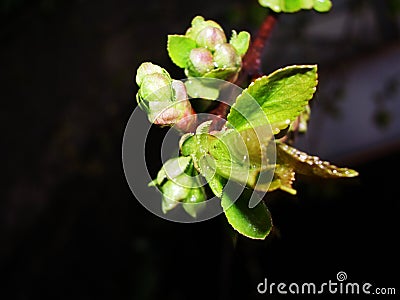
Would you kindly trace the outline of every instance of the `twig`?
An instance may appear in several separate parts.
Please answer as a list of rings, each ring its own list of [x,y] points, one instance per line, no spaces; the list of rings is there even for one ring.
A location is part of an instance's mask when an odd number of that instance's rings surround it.
[[[253,80],[263,75],[261,70],[262,64],[262,56],[267,42],[277,21],[278,16],[275,12],[270,11],[260,26],[259,29],[251,43],[247,52],[243,58],[242,63],[242,68],[239,74],[238,78],[234,83],[239,86],[241,86],[251,80]],[[218,106],[209,112],[209,113],[217,115],[218,117],[225,118],[229,112],[230,106],[225,104],[221,102]]]
[[[257,33],[251,43],[247,52],[243,58],[242,65],[242,69],[236,82],[236,84],[241,85],[249,80],[253,80],[263,75],[261,68],[262,66],[262,62],[261,58],[268,40],[277,21],[278,15],[271,11],[266,17],[262,23]]]

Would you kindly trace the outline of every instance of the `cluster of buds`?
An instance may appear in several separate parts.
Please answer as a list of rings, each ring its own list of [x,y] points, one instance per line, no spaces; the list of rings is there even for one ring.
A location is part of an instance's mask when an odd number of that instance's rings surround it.
[[[167,161],[158,173],[157,178],[150,183],[150,185],[158,187],[162,194],[162,211],[166,213],[174,208],[181,203],[184,210],[193,217],[196,218],[197,214],[205,208],[206,193],[203,187],[199,184],[199,180],[193,176],[195,171],[190,157],[182,157],[174,158]]]
[[[206,20],[201,16],[196,16],[191,23],[191,27],[187,29],[185,35],[175,35],[171,36],[177,41],[176,45],[171,42],[169,45],[169,53],[173,61],[179,66],[185,69],[185,75],[188,77],[205,77],[216,78],[232,82],[235,81],[242,65],[242,59],[248,48],[250,40],[250,34],[244,30],[237,35],[236,31],[232,31],[232,35],[228,43],[224,30],[216,21]],[[182,61],[180,56],[185,56],[185,61]],[[182,44],[186,45],[183,51]]]
[[[207,74],[212,75],[209,77],[220,77],[219,74],[221,74],[224,80],[234,81],[241,67],[242,61],[242,56],[234,46],[234,44],[228,43],[225,33],[219,24],[211,20],[205,21],[203,17],[197,15],[192,22],[192,26],[187,30],[185,35],[195,41],[197,47],[190,51],[188,65],[185,71],[186,76],[200,77]],[[230,72],[217,72],[222,70],[228,71]],[[236,36],[236,32],[232,34]]]
[[[159,66],[148,62],[144,62],[139,67],[136,74],[136,82],[139,87],[136,97],[139,107],[147,113],[150,122],[162,126],[175,126],[176,128],[185,132],[191,131],[196,122],[196,115],[189,101],[185,85],[181,81],[172,79],[166,70]]]

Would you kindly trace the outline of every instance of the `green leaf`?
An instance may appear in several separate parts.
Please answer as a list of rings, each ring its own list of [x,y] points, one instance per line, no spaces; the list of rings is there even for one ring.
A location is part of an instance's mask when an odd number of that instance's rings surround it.
[[[233,82],[237,75],[239,71],[239,68],[233,67],[227,67],[225,68],[217,68],[210,71],[204,74],[203,77],[208,78],[214,78],[228,81]]]
[[[280,165],[276,165],[275,171],[274,178],[269,186],[267,186],[267,190],[262,190],[265,191],[272,191],[276,189],[280,189],[293,195],[294,195],[298,192],[292,187],[292,185],[295,179],[295,173],[293,169],[290,165],[284,164],[278,164]]]
[[[196,135],[207,134],[209,133],[210,127],[213,121],[212,120],[208,120],[198,125],[196,129]]]
[[[326,178],[330,178],[353,177],[358,176],[358,172],[354,170],[347,168],[338,167],[333,165],[326,161],[322,161],[319,157],[310,155],[304,152],[300,151],[295,148],[283,143],[277,143],[277,155],[279,160],[282,161],[294,169],[295,172],[301,174],[311,176],[311,175]]]
[[[187,136],[181,144],[181,153],[186,156],[190,155],[193,159],[195,168],[210,182],[215,174],[227,180],[232,180],[252,188],[256,188],[259,183],[265,187],[270,183],[274,166],[275,152],[275,144],[271,138],[271,134],[262,130],[256,130],[252,129],[239,132],[230,130],[218,137],[205,133],[200,128],[197,135]],[[209,185],[218,185],[219,178],[217,178]],[[216,186],[214,193],[217,195],[222,192]],[[207,128],[208,122],[202,124],[201,128]]]
[[[332,6],[331,0],[259,0],[260,5],[269,8],[278,13],[282,12],[287,13],[292,13],[300,11],[302,9],[308,10],[313,9],[319,12],[326,12],[330,10]]]
[[[199,146],[204,149],[197,157],[198,164],[200,168],[200,172],[207,178],[206,170],[216,173],[225,178],[253,187],[256,183],[261,166],[259,165],[252,165],[247,158],[239,154],[238,156],[234,155],[234,149],[238,146],[238,140],[218,138],[214,136],[208,135],[207,140],[205,135],[199,135]],[[243,147],[246,147],[242,140]],[[235,140],[237,143],[233,143]]]
[[[215,173],[226,179],[233,180],[242,184],[243,185],[247,185],[251,187],[254,187],[257,181],[260,172],[260,168],[252,168],[248,165],[235,161],[228,159],[223,155],[219,156],[218,153],[213,152],[213,156],[209,155],[205,155],[201,157],[199,161],[200,169],[200,173],[205,177],[211,178],[212,177],[206,173],[214,174]]]
[[[233,127],[239,131],[260,126],[271,124],[276,127],[273,131],[285,128],[304,111],[309,101],[313,96],[316,90],[317,82],[317,65],[294,65],[277,70],[269,75],[261,77],[256,80],[238,96],[227,118],[228,122],[228,126]]]
[[[191,161],[191,157],[179,156],[181,157],[172,158],[167,161],[159,172],[157,176],[157,181],[160,186],[163,181],[163,180],[167,178],[169,179],[173,179],[184,173],[184,172],[188,167]]]
[[[221,202],[222,208],[223,208],[228,221],[232,226],[236,230],[243,235],[255,239],[265,239],[271,230],[272,226],[272,219],[269,211],[263,201],[261,201],[253,208],[249,208],[248,204],[251,197],[258,197],[252,190],[246,188],[241,192],[242,187],[236,186],[230,186],[230,188],[225,190],[222,195]],[[238,199],[236,201],[237,195],[240,195]]]
[[[179,143],[180,147],[180,151],[183,156],[188,156],[197,151],[198,145],[196,145],[196,139],[194,134],[192,133],[188,133],[184,135],[183,135],[180,140]]]
[[[314,5],[313,7],[316,11],[321,12],[327,12],[331,9],[332,5],[331,1],[329,0],[314,0]]]
[[[182,68],[186,68],[189,57],[190,51],[196,47],[196,42],[188,37],[181,35],[168,35],[168,39],[167,46],[168,53],[172,61],[178,66]]]
[[[228,148],[228,150],[233,159],[242,163],[246,162],[251,165],[259,167],[264,166],[269,163],[271,163],[270,159],[275,159],[275,144],[273,135],[269,126],[262,126],[264,127],[259,127],[242,130],[238,132],[238,131],[231,129],[227,130],[224,134],[219,137],[221,142],[225,144]]]
[[[214,173],[212,177],[210,179],[206,178],[209,186],[214,194],[216,196],[220,198],[222,197],[223,189],[227,181],[227,180],[218,174],[216,173]]]
[[[250,40],[250,35],[248,32],[244,31],[241,31],[238,35],[235,30],[234,31],[233,29],[231,38],[229,42],[236,50],[239,55],[243,56],[247,51],[249,46]]]

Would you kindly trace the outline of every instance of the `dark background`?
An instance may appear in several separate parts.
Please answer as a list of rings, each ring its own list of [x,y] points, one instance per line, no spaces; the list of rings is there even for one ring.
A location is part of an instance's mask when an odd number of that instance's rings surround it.
[[[228,33],[232,28],[254,32],[267,12],[254,1],[96,1],[92,0],[52,1],[2,0],[0,4],[0,45],[2,182],[0,200],[0,299],[265,299],[267,295],[257,295],[256,287],[265,277],[274,282],[321,282],[335,279],[337,271],[345,271],[352,282],[369,282],[378,287],[398,287],[398,186],[399,148],[385,149],[354,161],[350,159],[342,162],[360,172],[359,178],[344,180],[313,180],[299,177],[295,184],[299,195],[291,196],[279,192],[267,200],[275,225],[274,231],[264,242],[239,237],[234,245],[224,215],[208,221],[194,224],[178,224],[156,217],[140,205],[131,192],[124,176],[121,157],[121,144],[126,124],[136,105],[134,76],[137,67],[144,61],[151,61],[166,68],[174,78],[182,78],[182,72],[169,61],[165,46],[167,33],[184,33],[195,14],[218,21]],[[266,60],[263,67],[266,72],[289,63],[317,62],[327,72],[339,60],[356,58],[399,42],[399,31],[393,20],[396,11],[392,1],[337,1],[339,9],[345,10],[351,17],[360,5],[370,7],[378,20],[377,35],[373,37],[350,37],[337,48],[338,41],[309,41],[317,51],[311,53],[282,50],[304,43],[301,35],[295,34],[283,43],[274,45],[274,40],[279,40],[279,32],[301,31],[309,16],[316,12],[303,12],[281,19],[266,50]],[[160,166],[158,155],[149,159],[154,167],[149,173],[155,174]],[[153,135],[162,137],[163,131],[153,130]],[[271,299],[280,299],[276,294]]]

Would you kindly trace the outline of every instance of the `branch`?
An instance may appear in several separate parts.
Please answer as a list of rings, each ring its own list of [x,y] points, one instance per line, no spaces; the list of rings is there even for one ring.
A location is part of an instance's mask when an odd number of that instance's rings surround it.
[[[250,80],[256,79],[262,75],[261,66],[261,58],[266,44],[277,21],[278,15],[271,10],[264,20],[249,47],[249,48],[242,61],[242,68],[239,74],[238,78],[235,82],[236,85],[240,86]],[[208,113],[214,114],[221,118],[225,118],[229,112],[230,106],[225,104],[221,102],[218,106]]]
[[[260,27],[257,33],[251,43],[247,52],[243,58],[242,65],[242,69],[236,82],[239,85],[244,83],[249,80],[253,80],[261,76],[262,72],[261,68],[262,66],[262,62],[261,58],[265,47],[268,40],[277,21],[278,15],[271,11],[266,17]]]

